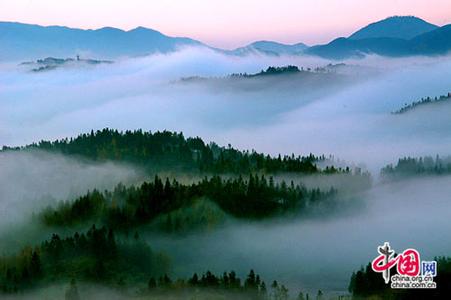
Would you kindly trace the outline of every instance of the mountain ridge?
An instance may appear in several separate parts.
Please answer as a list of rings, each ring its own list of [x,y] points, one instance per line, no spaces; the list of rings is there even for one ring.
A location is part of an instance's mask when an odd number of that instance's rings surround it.
[[[445,55],[451,51],[451,24],[443,26],[431,31],[427,32],[408,40],[397,38],[383,37],[379,38],[353,39],[341,37],[334,40],[327,44],[314,46],[306,49],[305,53],[326,58],[339,60],[354,57],[361,57],[372,54],[391,57],[417,56],[419,55],[430,56]]]
[[[174,51],[179,48],[185,46],[206,46],[199,41],[185,37],[174,37],[168,36],[156,30],[142,27],[137,27],[127,31],[112,27],[104,27],[97,29],[82,29],[56,25],[46,26],[27,24],[16,22],[0,22],[0,60],[5,59],[34,59],[51,56],[58,57],[63,57],[74,56],[80,53],[91,53],[102,57],[109,58],[121,56],[140,56],[160,52],[164,53]]]
[[[229,55],[243,56],[256,54],[272,56],[289,55],[312,55],[337,60],[374,54],[383,56],[396,57],[420,55],[443,55],[451,51],[451,24],[440,27],[413,16],[394,16],[369,24],[353,33],[348,37],[339,37],[326,44],[309,47],[303,43],[287,44],[266,40],[259,40],[233,50],[225,50],[208,46],[200,41],[186,37],[172,37],[153,29],[140,26],[129,30],[125,30],[113,27],[104,27],[96,29],[82,29],[56,25],[45,26],[15,22],[0,22],[0,60],[34,60],[44,57],[74,57],[79,54],[84,56],[97,57],[104,59],[111,59],[123,56],[142,56],[157,53],[170,53],[184,47],[198,46]],[[387,31],[387,24],[392,26],[396,25],[398,31]],[[399,28],[411,28],[405,32],[400,33]],[[406,26],[399,26],[399,22],[404,22]]]
[[[409,40],[419,35],[433,30],[439,28],[439,26],[432,24],[414,16],[393,16],[382,20],[368,24],[368,25],[358,30],[347,38],[355,40],[361,39],[376,38],[388,37],[386,38],[397,38]]]

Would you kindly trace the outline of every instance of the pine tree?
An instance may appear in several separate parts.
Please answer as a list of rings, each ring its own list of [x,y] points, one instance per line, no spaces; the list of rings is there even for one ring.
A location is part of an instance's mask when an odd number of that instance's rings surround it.
[[[36,249],[35,249],[32,254],[30,262],[30,272],[32,277],[37,278],[35,277],[40,277],[42,273],[42,268],[40,256]]]
[[[303,291],[300,291],[296,299],[299,300],[305,300],[304,296],[302,292]]]
[[[148,289],[151,290],[156,288],[157,286],[155,278],[153,278],[153,277],[149,279],[148,285]]]
[[[65,300],[80,300],[80,298],[78,290],[75,279],[72,279],[69,287],[65,294]]]

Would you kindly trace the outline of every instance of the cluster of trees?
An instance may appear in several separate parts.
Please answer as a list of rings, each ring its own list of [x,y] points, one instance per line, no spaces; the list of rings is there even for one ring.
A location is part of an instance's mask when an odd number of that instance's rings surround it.
[[[289,74],[298,73],[302,71],[296,66],[292,65],[288,65],[286,66],[279,67],[269,66],[266,70],[262,69],[260,72],[251,74],[247,73],[234,73],[229,75],[229,77],[234,78],[248,78],[260,76],[271,75]]]
[[[221,147],[214,143],[207,144],[200,138],[185,138],[182,133],[176,133],[167,131],[151,133],[140,130],[122,132],[108,128],[87,134],[82,134],[75,138],[57,140],[52,142],[48,141],[43,141],[20,148],[3,147],[3,151],[9,150],[34,149],[57,152],[69,155],[76,155],[99,161],[108,160],[124,161],[135,163],[155,169],[172,168],[201,171],[215,173],[234,173],[238,174],[258,172],[269,173],[287,172],[310,173],[322,172],[316,167],[316,162],[326,160],[324,156],[317,157],[312,154],[308,156],[283,156],[273,157],[252,151],[241,151],[230,147]],[[333,172],[349,172],[349,169],[343,170],[334,168]]]
[[[132,240],[118,241],[112,229],[103,228],[97,228],[93,225],[86,233],[76,233],[72,236],[63,238],[56,234],[37,247],[26,247],[16,255],[0,257],[0,291],[4,293],[14,293],[39,284],[44,284],[66,279],[88,280],[94,282],[115,285],[123,285],[129,281],[139,279],[146,280],[150,274],[158,275],[167,272],[168,266],[168,260],[164,255],[153,252],[148,245],[137,236]]]
[[[262,70],[259,72],[254,74],[242,73],[235,73],[230,75],[231,78],[243,78],[241,77],[248,78],[270,75],[293,74],[302,73],[300,72],[307,73],[328,73],[332,72],[334,68],[339,68],[337,67],[345,66],[345,64],[338,64],[334,65],[329,63],[326,67],[317,67],[313,69],[311,68],[307,68],[290,65],[279,67],[270,66],[266,70]]]
[[[173,281],[166,275],[157,279],[151,278],[148,283],[148,288],[150,292],[163,292],[168,290],[187,289],[213,289],[217,292],[223,291],[230,295],[236,293],[249,299],[261,300],[290,300],[288,288],[284,284],[279,284],[275,279],[269,287],[268,287],[261,277],[252,270],[249,273],[244,281],[237,277],[235,271],[225,272],[221,275],[216,275],[208,271],[200,276],[195,273],[192,277],[187,280],[180,279]],[[295,300],[309,300],[309,293],[305,294],[300,291]],[[319,290],[316,299],[321,299],[323,293]]]
[[[225,272],[221,275],[216,275],[208,271],[200,276],[196,273],[187,280],[181,279],[173,280],[167,275],[168,269],[168,263],[166,258],[160,254],[153,253],[145,242],[141,241],[137,233],[132,239],[118,239],[113,230],[105,227],[97,228],[93,225],[86,233],[76,233],[71,236],[63,238],[56,234],[36,247],[26,247],[16,255],[0,257],[0,295],[19,293],[36,286],[43,286],[59,281],[70,280],[70,285],[66,293],[66,298],[71,300],[80,299],[83,292],[75,283],[87,281],[110,286],[126,292],[128,287],[135,287],[147,282],[147,290],[144,294],[149,293],[154,294],[178,291],[193,292],[197,290],[214,290],[219,293],[236,294],[251,299],[264,299],[285,300],[289,299],[288,289],[283,285],[275,281],[268,287],[258,274],[251,270],[245,279],[241,280],[234,271]],[[296,300],[310,299],[308,295],[300,292]],[[317,299],[321,298],[322,292],[318,291]]]
[[[308,67],[300,67],[292,65],[280,66],[282,67],[271,66],[256,73],[248,73],[244,72],[238,73],[233,73],[224,77],[210,77],[192,76],[184,77],[179,80],[182,82],[203,82],[211,80],[221,80],[229,78],[232,79],[240,79],[264,77],[270,75],[270,76],[281,75],[291,75],[293,74],[312,75],[320,73],[324,74],[331,73],[335,73],[338,68],[345,66],[342,62],[338,64],[329,64],[325,66],[312,68]]]
[[[303,300],[315,299],[320,300],[323,298],[323,293],[319,290],[315,298],[310,298],[308,293],[299,292],[295,298],[289,296],[289,291],[284,284],[279,284],[275,279],[268,288],[264,281],[251,269],[245,280],[241,280],[234,271],[229,272],[225,272],[221,275],[216,275],[208,271],[199,276],[195,272],[192,277],[187,280],[183,279],[172,280],[167,274],[158,278],[151,277],[148,282],[146,290],[140,290],[136,296],[147,299],[160,298],[183,299],[187,298],[194,299],[239,299],[262,300],[286,300],[290,299]],[[79,300],[83,291],[78,287],[75,279],[72,279],[65,295],[65,300]],[[208,291],[212,292],[199,297],[195,296],[204,292]]]
[[[209,200],[204,198],[197,199],[199,200],[194,200],[192,204],[159,216],[152,222],[150,227],[162,232],[179,234],[182,233],[197,231],[206,231],[214,229],[220,225],[225,223],[227,219],[227,216],[223,210],[216,204]]]
[[[304,68],[299,69],[299,67],[292,65],[286,65],[288,66],[277,67],[271,66],[266,69],[254,74],[242,73],[235,73],[230,75],[229,77],[234,78],[249,78],[261,76],[272,75],[291,74],[295,74],[305,70],[304,69]],[[311,70],[309,67],[308,71],[310,72]]]
[[[441,158],[437,155],[435,159],[429,156],[417,158],[407,157],[399,159],[395,166],[391,165],[385,166],[381,171],[381,175],[386,176],[394,177],[398,176],[427,175],[433,174],[438,175],[451,173],[451,157]]]
[[[269,75],[287,74],[298,73],[302,71],[296,66],[292,65],[287,65],[289,66],[275,67],[271,66],[269,67],[265,70],[263,70],[254,76]]]
[[[421,98],[421,100],[413,102],[409,104],[405,104],[405,106],[398,110],[392,113],[395,114],[402,114],[412,110],[420,106],[431,104],[433,104],[442,103],[451,99],[451,93],[446,94],[448,95],[442,95],[438,97],[432,98],[431,97]]]
[[[206,272],[199,277],[196,272],[192,277],[187,280],[180,279],[173,281],[166,275],[156,279],[151,277],[148,283],[148,288],[150,292],[161,291],[165,291],[173,289],[184,289],[188,288],[201,289],[212,289],[238,293],[246,293],[254,299],[261,299],[267,296],[268,291],[265,282],[252,269],[245,280],[243,281],[238,277],[234,271],[228,273],[226,272],[218,276],[209,271]],[[279,287],[275,280],[275,285],[274,289],[278,292],[284,290],[288,295],[288,289],[284,286]]]
[[[158,216],[192,204],[194,200],[201,198],[209,199],[218,205],[223,211],[239,218],[261,218],[288,211],[304,211],[307,207],[331,198],[338,192],[332,188],[328,191],[322,191],[318,189],[307,189],[303,186],[292,183],[288,185],[284,182],[275,183],[271,176],[268,181],[265,176],[258,176],[250,175],[248,180],[244,180],[241,176],[231,179],[223,179],[217,175],[189,185],[184,185],[175,180],[171,182],[168,178],[164,181],[156,175],[153,182],[146,182],[138,187],[126,187],[120,184],[112,191],[106,191],[102,193],[96,190],[88,193],[72,202],[63,202],[56,208],[48,207],[39,215],[45,224],[53,226],[66,226],[88,221],[93,222],[99,221],[113,228],[120,228],[125,229],[147,223]]]
[[[353,273],[351,277],[348,289],[351,294],[356,298],[360,297],[364,298],[373,295],[385,295],[390,292],[390,285],[386,284],[381,274],[373,271],[369,263],[365,268],[363,267],[358,271]],[[394,267],[392,272],[394,275],[395,271]]]
[[[349,286],[349,291],[355,299],[391,299],[395,300],[400,299],[449,299],[451,292],[451,257],[439,257],[434,259],[437,263],[437,276],[433,278],[437,285],[437,289],[391,289],[389,284],[385,284],[381,274],[373,271],[370,264],[356,272],[352,274]],[[397,275],[396,268],[391,268],[391,275]]]
[[[120,289],[147,282],[148,292],[165,292],[183,289],[212,289],[243,294],[248,296],[252,299],[270,299],[281,300],[288,299],[288,289],[274,281],[269,289],[260,276],[251,270],[243,282],[234,271],[217,276],[209,271],[199,276],[195,273],[192,277],[187,280],[181,279],[173,280],[167,275],[168,267],[167,259],[162,255],[153,253],[145,242],[141,241],[137,233],[132,239],[120,240],[115,236],[114,231],[105,227],[97,228],[93,225],[86,233],[76,233],[71,236],[63,238],[56,234],[36,247],[26,247],[16,255],[0,257],[0,294],[18,293],[38,285],[43,285],[64,280],[70,280],[70,286],[66,293],[66,299],[80,299],[80,291],[75,281],[87,281],[111,286]]]

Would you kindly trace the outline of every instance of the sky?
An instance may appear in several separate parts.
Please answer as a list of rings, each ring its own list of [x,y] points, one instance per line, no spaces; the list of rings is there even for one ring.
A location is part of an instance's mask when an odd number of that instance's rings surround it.
[[[286,43],[303,42],[309,44],[325,43],[338,36],[346,36],[369,23],[394,15],[414,15],[437,25],[451,24],[451,0],[276,0],[170,0],[160,1],[136,0],[0,0],[0,21],[12,21],[44,25],[61,25],[78,28],[93,29],[109,26],[127,30],[140,26],[151,28],[173,36],[187,36],[204,42],[212,46],[230,49],[258,40],[273,40]]]

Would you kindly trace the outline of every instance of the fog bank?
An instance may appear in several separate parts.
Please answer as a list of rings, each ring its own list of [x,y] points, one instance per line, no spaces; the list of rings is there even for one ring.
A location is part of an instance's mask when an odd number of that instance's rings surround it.
[[[447,234],[451,229],[449,220],[451,184],[451,176],[419,179],[378,185],[355,201],[364,203],[352,214],[339,214],[332,218],[316,218],[260,223],[242,223],[231,225],[219,231],[184,237],[149,237],[149,243],[160,249],[169,252],[174,259],[175,273],[187,276],[207,268],[215,272],[234,269],[244,276],[252,267],[269,280],[277,279],[288,284],[292,291],[296,292],[300,289],[314,293],[318,289],[329,291],[345,292],[352,273],[378,256],[377,247],[387,241],[397,251],[402,251],[407,248],[414,248],[420,251],[422,259],[428,260],[436,256],[451,254],[451,245]]]

